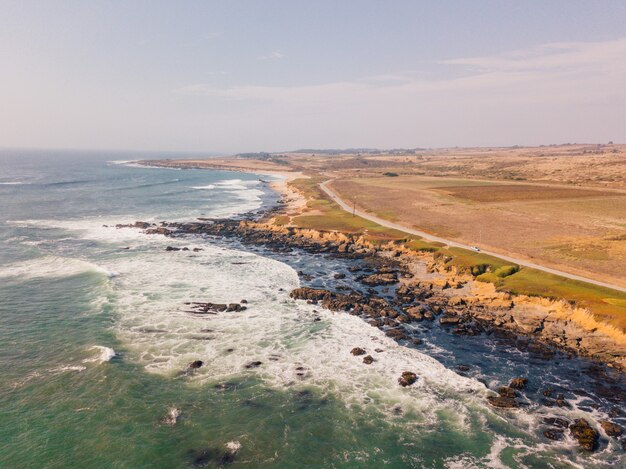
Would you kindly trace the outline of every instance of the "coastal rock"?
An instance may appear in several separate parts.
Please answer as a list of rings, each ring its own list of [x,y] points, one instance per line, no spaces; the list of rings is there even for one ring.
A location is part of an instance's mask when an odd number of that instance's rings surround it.
[[[460,323],[461,320],[462,319],[456,316],[444,316],[439,319],[440,324],[443,325],[455,325]]]
[[[374,358],[370,355],[368,355],[363,358],[363,363],[368,364],[368,365],[373,363],[375,361]]]
[[[617,437],[621,435],[622,435],[622,428],[614,423],[611,422],[606,420],[603,420],[599,422],[599,423],[602,428],[607,435],[613,437]]]
[[[508,386],[503,386],[498,389],[498,394],[503,397],[514,398],[516,397],[516,391],[512,388]]]
[[[543,419],[544,423],[560,428],[568,428],[569,424],[569,421],[565,419],[561,418],[553,417],[547,417]]]
[[[517,408],[518,404],[516,400],[510,397],[496,396],[490,396],[486,398],[490,404],[495,407],[504,408]]]
[[[202,367],[204,363],[200,360],[196,360],[190,363],[189,362],[188,368],[191,369],[197,369]]]
[[[564,437],[564,432],[563,430],[555,429],[548,429],[543,431],[543,435],[547,438],[554,441],[559,441],[563,439]]]
[[[226,312],[240,312],[245,310],[248,308],[245,306],[240,305],[242,304],[236,303],[229,303],[227,307]]]
[[[372,274],[368,276],[362,277],[359,280],[364,284],[370,286],[374,286],[387,285],[397,283],[398,279],[396,273],[382,273],[378,274]]]
[[[342,273],[336,273],[335,275],[334,273],[334,278],[337,279],[342,279],[346,278],[346,274]]]
[[[363,349],[359,347],[356,347],[351,350],[351,354],[355,356],[365,355],[366,351]]]
[[[511,388],[520,390],[525,388],[526,385],[528,381],[526,378],[517,377],[519,378],[515,378],[510,382],[509,387]]]
[[[424,318],[424,314],[427,310],[422,306],[415,306],[413,307],[407,308],[405,311],[406,316],[412,320],[418,321],[422,321]]]
[[[294,289],[290,294],[290,297],[295,299],[308,300],[320,301],[332,295],[328,290],[309,288],[311,287],[303,287]]]
[[[176,247],[168,246],[164,249],[169,252],[172,251],[180,251],[181,249]]]
[[[408,334],[402,329],[390,329],[385,332],[387,336],[392,338],[397,341],[402,340],[409,340],[410,338]]]
[[[569,428],[572,435],[578,442],[581,447],[582,448],[587,451],[593,451],[597,449],[599,434],[586,420],[581,418],[582,419],[576,419],[574,423]]]
[[[404,371],[401,376],[402,377],[398,378],[398,382],[400,386],[405,387],[412,385],[417,381],[417,375],[413,372],[408,371]]]
[[[252,361],[245,365],[246,370],[247,369],[250,369],[259,367],[263,363],[260,361]]]

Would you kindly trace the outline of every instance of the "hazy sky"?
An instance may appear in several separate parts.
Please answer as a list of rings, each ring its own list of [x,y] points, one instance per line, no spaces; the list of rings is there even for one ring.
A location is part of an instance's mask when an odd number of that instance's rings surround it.
[[[225,152],[350,147],[426,147],[626,141],[626,0],[565,0],[351,1],[293,0],[223,1],[10,1],[0,0],[0,147],[42,147]]]

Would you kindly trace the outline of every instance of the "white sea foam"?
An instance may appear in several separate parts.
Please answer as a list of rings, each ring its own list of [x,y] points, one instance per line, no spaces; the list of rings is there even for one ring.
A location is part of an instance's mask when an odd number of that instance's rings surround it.
[[[23,185],[28,184],[30,183],[19,181],[10,181],[8,182],[0,182],[0,185]]]
[[[116,356],[116,352],[112,348],[98,345],[95,345],[89,348],[89,350],[95,350],[99,351],[98,356],[88,359],[83,360],[84,363],[96,362],[101,363],[109,362],[113,358]]]
[[[253,373],[274,387],[313,386],[337,393],[350,403],[403,407],[436,418],[435,412],[447,407],[449,417],[460,428],[466,425],[465,402],[486,391],[481,383],[458,375],[431,358],[413,349],[402,347],[360,319],[346,314],[333,313],[289,298],[289,292],[300,284],[296,272],[285,264],[253,254],[199,244],[204,250],[192,255],[187,252],[142,252],[131,258],[121,258],[106,267],[121,273],[111,283],[120,317],[118,332],[133,358],[143,364],[149,372],[177,376],[192,360],[201,359],[205,364],[189,378],[197,383],[223,381]],[[238,302],[244,298],[249,301],[245,312],[201,316],[188,313],[187,301]],[[401,388],[396,382],[402,371],[415,371],[420,378],[411,388]],[[372,365],[365,365],[360,357],[354,357],[349,351],[356,346],[364,347],[376,360]],[[247,369],[246,365],[254,361],[262,361],[260,368]],[[376,348],[385,350],[377,354]]]
[[[14,263],[0,267],[0,278],[5,278],[18,277],[24,279],[44,278],[67,277],[81,274],[87,272],[96,272],[108,275],[111,273],[100,266],[93,263],[82,260],[57,256],[46,256],[38,258]]]
[[[166,415],[161,421],[164,425],[172,426],[176,424],[178,419],[180,415],[180,411],[175,407],[170,407]]]
[[[215,189],[216,186],[213,184],[208,184],[210,185],[200,186],[194,186],[190,187],[193,189],[202,190],[211,190]]]

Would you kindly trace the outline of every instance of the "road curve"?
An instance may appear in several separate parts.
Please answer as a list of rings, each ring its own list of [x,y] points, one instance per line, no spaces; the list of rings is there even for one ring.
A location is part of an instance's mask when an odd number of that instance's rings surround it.
[[[354,213],[363,218],[374,222],[386,227],[407,233],[419,236],[427,240],[443,243],[449,246],[462,248],[471,250],[472,246],[464,244],[429,234],[425,232],[409,228],[380,218],[357,209],[356,210],[337,195],[328,185],[333,179],[320,183],[320,188],[335,202],[344,210],[350,213]],[[574,280],[582,281],[588,283],[622,292],[626,292],[626,287],[611,284],[543,266],[529,261],[515,258],[491,251],[480,249],[482,253],[503,259],[512,263],[532,268]]]

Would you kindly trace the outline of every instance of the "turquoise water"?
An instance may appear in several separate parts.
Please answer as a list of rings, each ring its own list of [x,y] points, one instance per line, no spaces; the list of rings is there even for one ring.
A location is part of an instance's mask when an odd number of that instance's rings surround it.
[[[319,279],[346,268],[345,262],[302,253],[281,257],[220,240],[194,238],[173,240],[114,225],[139,220],[190,220],[200,216],[234,216],[272,203],[276,198],[255,175],[212,171],[173,170],[132,167],[111,160],[132,160],[134,155],[27,152],[0,153],[0,357],[1,467],[253,467],[614,467],[625,461],[616,441],[603,438],[600,452],[590,456],[582,454],[571,440],[553,444],[541,436],[541,418],[546,415],[583,416],[595,422],[604,415],[602,409],[548,409],[532,404],[524,411],[498,412],[485,406],[486,389],[510,380],[510,370],[533,362],[518,351],[494,349],[493,343],[457,342],[438,331],[432,331],[426,349],[402,348],[357,317],[330,312],[291,300],[287,293],[301,283],[295,269],[313,269]],[[199,317],[185,313],[187,301],[237,302],[246,298],[249,308],[246,312]],[[563,366],[545,364],[545,376],[564,385],[583,386],[583,378],[573,378],[585,364],[570,360]],[[348,352],[355,346],[383,350],[369,367]],[[404,369],[415,371],[421,379],[412,388],[400,388],[395,381]],[[475,364],[476,375],[461,376],[453,370],[454,358]],[[188,362],[199,359],[206,365],[192,373],[186,372]],[[165,252],[167,246],[189,247],[190,251]],[[258,368],[245,368],[250,361],[262,361]],[[178,415],[175,423],[164,420],[169,415]]]

